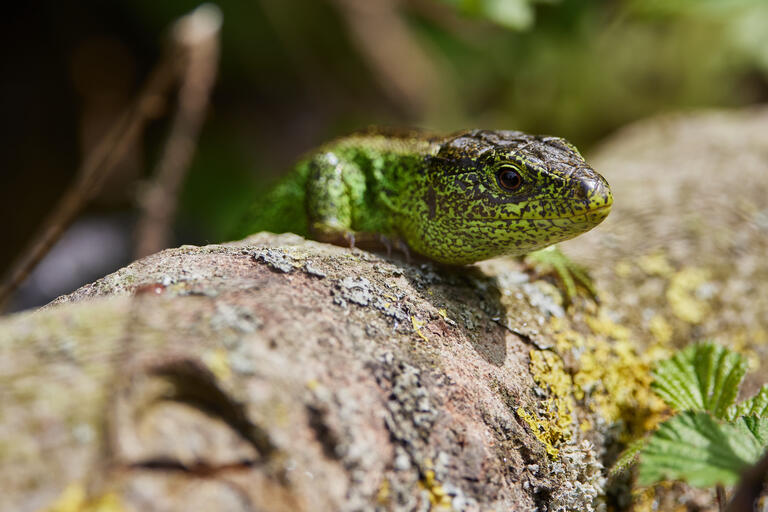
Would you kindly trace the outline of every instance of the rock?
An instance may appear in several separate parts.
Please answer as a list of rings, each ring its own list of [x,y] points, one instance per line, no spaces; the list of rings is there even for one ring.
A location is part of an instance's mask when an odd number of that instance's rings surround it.
[[[98,506],[131,509],[280,511],[435,510],[604,510],[607,504],[624,509],[632,499],[629,476],[608,479],[606,470],[626,442],[652,428],[668,411],[649,389],[651,364],[681,346],[707,337],[747,351],[755,361],[765,362],[768,316],[768,220],[768,140],[764,136],[768,109],[675,116],[642,122],[614,136],[591,160],[613,186],[616,208],[603,226],[562,246],[563,250],[591,270],[600,291],[601,305],[580,298],[564,313],[551,276],[532,276],[516,261],[494,260],[466,268],[447,268],[307,241],[294,235],[260,234],[229,244],[169,249],[136,262],[38,310],[0,319],[0,478],[0,510],[82,510]],[[635,494],[635,504],[665,510],[673,504],[714,511],[712,493],[677,485]]]
[[[549,474],[546,450],[514,409],[538,410],[540,399],[528,367],[529,343],[500,322],[503,308],[494,279],[472,269],[446,271],[428,263],[410,265],[365,252],[305,241],[295,236],[261,234],[233,244],[170,249],[144,259],[56,301],[39,311],[11,316],[0,324],[3,378],[2,437],[11,441],[4,446],[2,509],[37,510],[78,489],[88,489],[92,500],[115,499],[128,509],[149,502],[161,510],[418,510],[441,504],[460,510],[533,509],[547,496],[570,484]],[[541,317],[541,313],[521,299],[518,305],[526,319]],[[599,493],[601,479],[584,472],[584,481],[593,482],[589,502]],[[581,465],[564,463],[573,475]],[[533,463],[542,467],[533,474],[527,467]]]

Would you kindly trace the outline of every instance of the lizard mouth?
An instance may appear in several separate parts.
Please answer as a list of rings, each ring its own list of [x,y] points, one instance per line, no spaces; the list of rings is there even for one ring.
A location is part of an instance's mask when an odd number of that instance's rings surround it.
[[[547,218],[543,217],[535,220],[574,220],[583,218],[586,220],[594,220],[597,216],[600,223],[610,212],[612,207],[612,199],[609,197],[604,204],[586,209],[584,212],[578,214]]]
[[[485,217],[478,219],[480,220],[495,221],[493,220],[520,221],[539,221],[543,220],[547,221],[585,219],[586,221],[588,217],[600,216],[601,220],[609,214],[612,206],[611,203],[597,207],[588,209],[581,213],[576,213],[572,215],[568,215],[553,217],[511,217],[503,219],[492,217]]]
[[[603,217],[607,216],[611,209],[611,205],[605,205],[596,208],[592,208],[582,213],[572,215],[553,217],[547,217],[525,218],[520,220],[570,220],[583,217],[592,216],[596,214],[602,214]]]
[[[570,216],[556,217],[549,220],[570,220],[579,221],[582,219],[591,222],[599,223],[607,217],[611,210],[612,204],[609,203],[601,206],[589,209],[582,213]]]

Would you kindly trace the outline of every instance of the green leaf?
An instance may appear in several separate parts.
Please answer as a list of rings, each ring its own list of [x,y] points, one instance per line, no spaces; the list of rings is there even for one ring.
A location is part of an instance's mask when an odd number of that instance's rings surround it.
[[[742,418],[731,423],[720,422],[707,413],[686,411],[661,424],[659,428],[649,439],[645,447],[641,450],[638,480],[641,485],[649,485],[662,480],[682,480],[695,486],[706,487],[719,483],[730,485],[738,481],[741,471],[747,466],[757,461],[764,451],[768,437],[768,421],[754,417]]]
[[[654,373],[655,380],[652,385],[655,392],[661,396],[668,405],[680,411],[708,411],[720,418],[734,418],[728,413],[737,395],[739,386],[747,368],[746,359],[740,355],[715,344],[708,343],[689,346],[670,359],[659,363]]]
[[[534,12],[530,1],[523,0],[484,0],[484,13],[487,18],[502,26],[515,30],[522,30],[532,26],[534,19]]]
[[[768,385],[764,385],[753,397],[731,407],[728,412],[729,419],[733,419],[742,416],[756,416],[761,418],[768,417]]]
[[[768,445],[768,385],[763,387],[755,396],[737,405],[733,404],[747,366],[745,358],[718,345],[705,344],[690,346],[670,359],[659,364],[654,373],[653,389],[671,406],[683,412],[663,423],[640,450],[638,479],[642,486],[665,480],[682,480],[696,486],[706,487],[719,483],[729,485],[735,483],[745,467],[757,461]],[[722,422],[711,415],[732,421]]]
[[[467,14],[484,18],[503,27],[514,30],[524,30],[529,28],[533,25],[535,12],[533,4],[542,0],[443,0],[443,2],[450,4]]]
[[[732,422],[743,433],[752,435],[760,445],[764,448],[768,446],[768,418],[762,418],[755,416],[743,416]]]

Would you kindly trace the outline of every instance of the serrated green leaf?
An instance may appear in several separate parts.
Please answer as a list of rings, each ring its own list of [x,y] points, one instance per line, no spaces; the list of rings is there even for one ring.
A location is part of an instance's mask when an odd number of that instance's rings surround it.
[[[734,419],[743,416],[754,416],[762,418],[768,417],[768,385],[765,385],[752,397],[742,402],[731,407],[728,412],[729,419]]]
[[[733,418],[728,412],[738,393],[738,389],[747,368],[746,359],[740,355],[716,344],[708,343],[689,346],[668,360],[659,363],[654,372],[653,390],[669,405],[679,411],[708,411],[720,418]]]
[[[755,416],[743,416],[732,422],[732,423],[743,432],[752,435],[762,447],[768,447],[768,418],[762,418]]]
[[[719,483],[729,485],[738,481],[741,471],[760,457],[766,446],[765,440],[768,435],[768,421],[756,418],[752,424],[742,418],[732,423],[720,422],[707,413],[686,411],[661,424],[640,453],[638,480],[641,485],[649,485],[662,480],[681,480],[700,487],[706,487]]]

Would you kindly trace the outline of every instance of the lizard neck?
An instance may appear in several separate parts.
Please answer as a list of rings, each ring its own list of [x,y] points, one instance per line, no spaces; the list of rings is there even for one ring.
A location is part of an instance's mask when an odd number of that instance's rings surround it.
[[[363,157],[368,156],[373,157],[385,155],[395,157],[421,157],[432,154],[436,154],[439,149],[439,145],[443,138],[419,131],[373,128],[365,131],[356,132],[350,135],[335,140],[321,148],[321,150],[346,151],[350,150],[358,153]]]
[[[399,217],[408,212],[409,204],[413,199],[413,191],[423,173],[427,157],[436,153],[439,148],[436,139],[413,132],[400,132],[396,135],[387,133],[369,131],[355,134],[337,140],[323,147],[321,151],[330,152],[337,156],[339,161],[352,164],[360,171],[361,183],[347,183],[352,190],[353,202],[353,231],[377,233],[389,236],[398,236]]]

